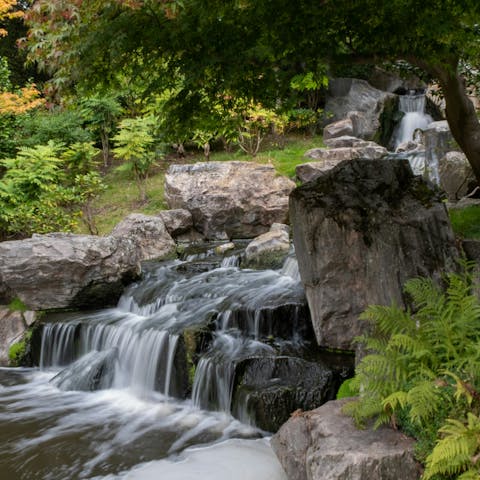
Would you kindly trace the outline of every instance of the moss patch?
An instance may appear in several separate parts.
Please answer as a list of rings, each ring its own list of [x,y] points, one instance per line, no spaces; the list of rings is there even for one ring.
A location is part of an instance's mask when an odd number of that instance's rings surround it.
[[[19,312],[23,312],[27,311],[27,306],[18,298],[14,298],[9,304],[8,306],[9,310],[13,312],[17,311]]]
[[[8,356],[9,354],[10,365],[14,367],[22,366],[26,364],[28,360],[27,358],[29,354],[30,346],[30,342],[32,335],[32,331],[30,330],[25,333],[24,337],[20,341],[15,343],[10,347]]]

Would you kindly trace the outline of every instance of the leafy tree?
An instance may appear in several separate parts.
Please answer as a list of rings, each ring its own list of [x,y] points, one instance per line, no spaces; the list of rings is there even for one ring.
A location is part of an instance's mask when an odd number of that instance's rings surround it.
[[[155,138],[153,134],[153,130],[155,125],[155,118],[150,116],[145,116],[132,119],[125,119],[120,122],[118,133],[113,138],[116,144],[114,151],[116,156],[124,160],[124,163],[118,169],[131,172],[133,175],[140,193],[140,202],[147,202],[146,181],[150,170],[155,161],[156,154],[155,149]]]
[[[87,123],[94,132],[99,134],[101,140],[104,164],[104,166],[108,166],[110,154],[110,144],[109,139],[114,129],[116,120],[122,112],[122,108],[115,95],[103,95],[97,94],[90,97],[80,99],[80,106],[82,115]]]
[[[57,83],[80,82],[92,85],[109,82],[113,73],[128,67],[133,74],[138,71],[151,72],[150,88],[160,92],[171,79],[182,77],[183,84],[176,96],[177,105],[183,105],[184,113],[192,113],[199,101],[197,92],[203,88],[213,100],[218,93],[227,91],[248,99],[254,98],[269,108],[279,99],[286,98],[293,76],[316,70],[319,60],[331,65],[345,63],[364,63],[377,64],[402,60],[416,66],[438,81],[445,96],[447,117],[454,137],[467,156],[476,174],[480,180],[480,126],[472,104],[467,97],[460,68],[462,64],[476,64],[478,59],[478,26],[480,22],[480,3],[476,0],[434,0],[422,3],[415,0],[392,0],[388,2],[376,0],[334,0],[291,2],[284,0],[239,1],[147,0],[98,1],[36,0],[28,14],[30,25],[29,47],[32,59],[55,72]],[[161,67],[162,75],[153,75]]]
[[[346,409],[360,424],[372,417],[376,418],[376,425],[388,422],[417,437],[420,457],[426,464],[424,479],[437,478],[477,478],[480,473],[480,426],[480,373],[478,367],[480,360],[480,301],[472,292],[472,277],[468,272],[462,275],[452,274],[448,275],[448,287],[445,293],[429,279],[415,279],[407,282],[406,289],[418,310],[414,313],[394,307],[370,306],[362,317],[372,323],[372,333],[359,339],[365,346],[368,353],[357,366],[356,375],[352,383],[360,394],[359,399],[347,405]]]

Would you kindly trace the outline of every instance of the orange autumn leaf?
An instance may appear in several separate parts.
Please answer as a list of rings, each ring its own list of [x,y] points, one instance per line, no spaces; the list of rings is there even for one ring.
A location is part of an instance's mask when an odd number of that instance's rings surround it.
[[[33,84],[20,89],[19,93],[7,92],[0,92],[0,114],[21,114],[38,107],[44,104],[44,99],[40,98],[40,93]]]
[[[17,6],[17,0],[0,0],[0,21],[3,21],[9,19],[22,17],[24,14],[24,12],[20,10],[14,10],[14,7]],[[8,33],[4,28],[0,28],[0,37],[6,36]]]

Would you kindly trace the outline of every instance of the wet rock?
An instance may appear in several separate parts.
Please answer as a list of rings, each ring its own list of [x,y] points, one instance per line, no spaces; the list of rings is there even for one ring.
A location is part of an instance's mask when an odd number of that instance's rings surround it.
[[[136,246],[132,239],[112,236],[102,237],[86,235],[60,234],[35,235],[30,239],[0,242],[0,301],[7,303],[18,297],[28,308],[34,310],[73,307],[85,307],[115,305],[126,283],[137,277],[140,271],[140,263]]]
[[[233,161],[231,162],[209,162],[190,165],[172,165],[167,173],[165,183],[165,197],[170,208],[184,208],[191,212],[195,228],[202,233],[205,238],[219,240],[235,238],[252,238],[268,231],[272,223],[286,223],[288,215],[288,196],[295,184],[285,177],[277,176],[273,166],[244,162]]]
[[[333,115],[332,119],[334,122],[348,118],[352,124],[352,132],[343,134],[352,135],[367,140],[375,140],[385,145],[390,139],[396,120],[392,118],[397,109],[398,99],[396,95],[379,90],[373,87],[367,81],[348,78],[338,78],[330,81],[325,110]]]
[[[13,312],[7,307],[0,307],[0,366],[9,366],[9,356],[8,356],[10,347],[15,343],[21,340],[28,327],[24,319],[22,312]]]
[[[230,312],[228,323],[229,328],[236,328],[248,335],[253,336],[262,340],[287,339],[293,339],[310,340],[313,335],[309,311],[304,298],[300,296],[296,299],[292,298],[286,299],[284,304],[280,304],[266,305],[254,310],[246,308],[238,308]],[[292,297],[296,295],[293,292]]]
[[[135,213],[129,215],[114,228],[110,235],[111,237],[127,239],[135,245],[136,253],[137,258],[141,261],[154,260],[162,259],[174,254],[176,247],[175,242],[169,234],[162,218]]]
[[[298,409],[311,409],[319,406],[335,397],[337,386],[332,370],[322,364],[293,357],[279,356],[281,357],[265,357],[251,358],[244,360],[237,365],[236,374],[233,406],[233,410],[240,418],[247,412],[249,418],[253,420],[255,425],[267,431],[275,432],[289,417],[291,413]]]
[[[246,266],[258,268],[280,268],[284,261],[290,250],[290,246],[289,229],[288,225],[282,224],[274,223],[269,232],[263,234],[257,237],[248,244],[245,251]]]
[[[447,193],[447,199],[451,202],[457,201],[472,191],[476,184],[476,180],[472,168],[465,155],[461,152],[452,151],[446,153],[444,157],[439,160],[439,175],[440,187]]]
[[[158,216],[162,218],[164,224],[167,231],[172,237],[176,237],[182,234],[189,232],[193,227],[193,221],[191,213],[187,210],[183,209],[177,209],[173,210],[166,210],[159,212]]]
[[[323,132],[323,139],[329,139],[337,137],[346,136],[353,136],[354,132],[353,125],[351,119],[347,118],[346,119],[342,119],[335,122],[329,124],[324,127]]]
[[[216,247],[215,250],[216,254],[218,255],[222,255],[229,251],[233,250],[235,249],[235,245],[233,242],[230,242],[223,244]]]
[[[271,444],[290,480],[396,480],[400,479],[411,480],[420,479],[421,469],[414,456],[414,442],[402,433],[385,426],[374,430],[370,428],[361,430],[356,428],[352,419],[340,411],[346,400],[328,402],[316,410],[294,414],[272,438]]]
[[[419,177],[414,177],[407,160],[354,160],[343,162],[316,180],[302,185],[292,192],[290,202],[294,241],[301,278],[304,285],[318,345],[342,349],[353,349],[353,338],[363,333],[367,326],[357,318],[369,304],[405,306],[402,288],[406,280],[420,275],[439,279],[445,270],[455,269],[458,255],[448,216],[440,194]]]

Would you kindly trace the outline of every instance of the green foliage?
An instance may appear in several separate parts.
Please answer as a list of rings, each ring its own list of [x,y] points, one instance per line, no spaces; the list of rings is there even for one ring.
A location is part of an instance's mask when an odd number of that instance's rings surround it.
[[[46,145],[48,142],[53,141],[58,144],[70,145],[76,143],[90,142],[92,139],[90,132],[83,127],[83,119],[77,111],[65,109],[55,109],[52,111],[37,111],[24,115],[22,118],[19,131],[16,137],[18,145],[24,147],[34,147],[38,145]]]
[[[418,450],[421,460],[426,461],[425,479],[436,478],[451,478],[454,474],[462,478],[469,478],[466,472],[480,474],[480,466],[475,459],[480,450],[479,420],[480,402],[480,302],[472,292],[472,275],[468,272],[461,274],[449,274],[447,278],[447,289],[443,291],[429,279],[413,279],[406,283],[406,292],[413,301],[416,309],[414,313],[394,307],[370,306],[361,317],[372,325],[372,333],[359,338],[368,353],[357,366],[353,386],[361,392],[359,398],[345,407],[360,425],[374,416],[376,426],[387,422],[397,425],[416,437],[422,450]]]
[[[0,91],[4,92],[5,91],[9,91],[12,89],[12,85],[10,79],[10,77],[11,73],[9,68],[7,59],[4,57],[0,57]]]
[[[0,165],[6,170],[0,181],[0,233],[6,236],[28,236],[34,233],[45,233],[53,231],[70,231],[75,228],[83,205],[95,195],[95,190],[101,188],[101,182],[98,174],[90,171],[96,151],[90,144],[73,144],[67,149],[62,145],[51,141],[46,145],[39,145],[35,147],[22,147],[16,157],[0,160]]]
[[[25,312],[27,309],[26,305],[18,298],[14,298],[9,304],[8,307],[10,311],[14,311]]]
[[[475,205],[459,209],[457,208],[448,210],[453,230],[458,235],[464,238],[480,239],[480,207]]]
[[[139,189],[140,195],[140,201],[144,202],[147,200],[146,187],[146,181],[149,172],[156,159],[154,130],[155,124],[155,118],[151,116],[145,116],[132,119],[125,119],[120,122],[119,131],[113,138],[116,144],[114,151],[116,156],[123,159],[124,163],[118,168],[132,173]]]
[[[10,362],[10,365],[15,367],[17,366],[21,366],[22,360],[24,358],[26,351],[26,344],[25,340],[23,340],[13,344],[10,348],[8,354]]]
[[[326,89],[328,86],[327,65],[320,65],[315,71],[311,71],[304,73],[295,75],[290,81],[290,85],[293,90],[302,93],[306,97],[305,102],[309,110],[316,112],[319,109],[322,90]]]
[[[353,384],[353,379],[346,379],[341,385],[337,393],[336,398],[336,399],[340,399],[352,397],[356,396],[360,393],[359,392],[355,387]]]

